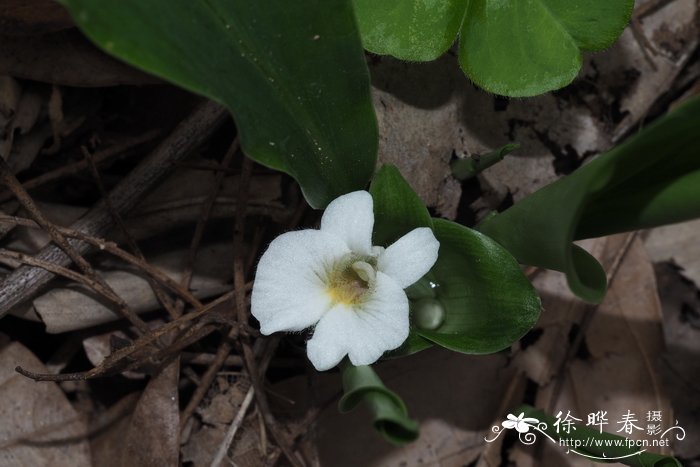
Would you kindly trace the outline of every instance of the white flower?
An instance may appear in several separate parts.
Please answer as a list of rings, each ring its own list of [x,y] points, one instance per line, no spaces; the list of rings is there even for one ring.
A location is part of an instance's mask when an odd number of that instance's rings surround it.
[[[439,243],[429,228],[418,228],[408,233],[386,249],[372,245],[371,239],[374,222],[372,196],[364,190],[342,195],[329,204],[322,218],[320,230],[311,229],[284,233],[273,241],[259,262],[252,291],[251,311],[261,324],[261,332],[266,335],[279,331],[299,331],[316,325],[313,335],[307,344],[307,355],[317,370],[334,368],[347,354],[353,365],[368,365],[379,359],[384,352],[399,347],[409,335],[409,304],[404,289],[414,283],[430,270],[437,258]]]
[[[502,426],[507,429],[511,429],[515,428],[519,433],[527,433],[529,430],[531,424],[535,424],[539,423],[539,420],[535,418],[524,418],[524,412],[517,417],[513,414],[508,414],[507,417],[508,420],[502,422]]]

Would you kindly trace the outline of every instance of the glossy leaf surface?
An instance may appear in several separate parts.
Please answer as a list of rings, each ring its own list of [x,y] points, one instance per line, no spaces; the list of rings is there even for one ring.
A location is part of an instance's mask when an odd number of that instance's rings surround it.
[[[133,65],[189,90],[222,103],[233,112],[245,153],[258,162],[290,174],[299,182],[306,198],[313,207],[322,208],[339,195],[365,187],[374,169],[378,141],[376,120],[370,98],[368,73],[349,0],[298,0],[292,8],[289,3],[271,0],[203,0],[181,1],[155,0],[62,0],[87,36],[109,53]]]
[[[427,209],[396,168],[384,166],[376,175],[370,188],[375,204],[375,237],[387,242],[378,244],[386,245],[416,227],[430,226],[440,244],[438,260],[429,273],[406,291],[411,303],[412,323],[411,334],[405,344],[391,355],[410,354],[435,344],[460,352],[480,354],[496,352],[506,348],[521,337],[535,324],[540,312],[539,297],[513,257],[497,243],[480,233],[455,223],[440,219],[430,219]],[[416,313],[425,313],[418,317]]]
[[[354,0],[364,46],[372,52],[391,55],[404,60],[425,61],[434,59],[446,52],[459,35],[459,63],[469,78],[481,87],[493,93],[509,96],[532,96],[563,87],[574,79],[581,67],[581,52],[602,50],[614,42],[628,23],[634,4],[634,0],[469,0],[434,1],[416,0],[385,0],[379,3],[368,0]]]
[[[363,43],[368,50],[374,53],[391,55],[404,60],[417,61],[427,61],[436,59],[452,45],[462,23],[468,0],[441,0],[435,1],[413,0],[391,0],[387,1],[363,0],[354,0],[354,5],[358,20]]]

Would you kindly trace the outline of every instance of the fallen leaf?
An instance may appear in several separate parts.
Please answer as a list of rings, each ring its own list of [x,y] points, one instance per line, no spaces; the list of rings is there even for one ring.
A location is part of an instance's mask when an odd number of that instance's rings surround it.
[[[645,245],[653,262],[662,262],[671,261],[682,269],[682,275],[693,282],[696,286],[700,288],[700,242],[698,242],[698,234],[700,230],[700,220],[692,221],[655,228],[650,230],[645,240]]]
[[[151,379],[142,394],[130,419],[128,427],[121,444],[123,449],[121,461],[118,465],[128,467],[136,465],[141,466],[177,466],[179,455],[179,424],[178,385],[180,369],[179,359],[175,359],[158,374]]]
[[[56,286],[33,300],[34,310],[46,326],[46,333],[59,333],[89,327],[118,319],[118,315],[107,306],[90,290],[81,285],[72,284],[62,287]],[[190,291],[199,298],[211,297],[230,290],[231,266],[220,258],[233,258],[230,242],[203,246],[199,251],[194,266],[194,273],[190,286]],[[159,309],[161,305],[152,289],[151,285],[136,268],[113,262],[111,270],[97,270],[107,283],[130,307],[136,314]],[[189,250],[174,250],[150,259],[149,263],[177,281],[181,278]]]
[[[4,0],[0,6],[0,30],[4,35],[21,36],[50,33],[73,27],[72,19],[66,10],[57,2],[53,0]]]
[[[656,267],[657,278],[664,317],[664,332],[667,348],[660,356],[660,373],[664,386],[670,396],[679,424],[686,429],[686,439],[674,443],[674,453],[685,459],[696,459],[700,457],[700,387],[700,333],[700,292],[695,284],[683,279],[683,271],[678,271],[672,264],[661,264]]]
[[[0,36],[0,75],[8,75],[13,77],[66,86],[81,87],[101,87],[123,85],[134,85],[157,84],[161,81],[112,58],[101,51],[84,38],[75,28],[52,33],[22,37],[8,36]]]
[[[49,465],[57,467],[91,467],[91,460],[85,422],[73,408],[60,388],[53,382],[35,382],[15,372],[15,367],[19,366],[37,372],[47,372],[46,367],[26,348],[17,341],[3,347],[0,351],[0,400],[4,401],[0,406],[0,465],[12,466],[17,465],[36,466]]]
[[[7,78],[2,81],[2,90],[1,94],[4,102],[0,105],[5,111],[8,116],[0,133],[0,155],[5,158],[14,173],[21,172],[30,166],[48,140],[52,136],[51,127],[45,117],[48,97],[40,85],[29,85],[22,88],[14,79]]]
[[[656,365],[656,358],[664,349],[661,311],[653,268],[639,239],[635,239],[621,262],[605,299],[597,309],[589,308],[587,313],[592,313],[588,327],[580,328],[585,333],[584,342],[573,360],[551,381],[539,389],[534,405],[554,415],[562,410],[562,417],[569,413],[587,423],[587,415],[601,410],[607,412],[607,425],[603,426],[604,431],[620,434],[622,417],[629,411],[635,417],[635,423],[640,429],[624,435],[636,439],[647,439],[647,414],[651,411],[662,411],[664,430],[674,424],[673,410]],[[545,465],[574,466],[595,466],[590,460],[574,455],[542,438],[539,442],[543,448],[540,455],[537,450],[525,449],[522,444],[517,443],[511,457],[519,467]],[[627,234],[607,238],[606,253],[608,258],[614,257],[624,250]],[[560,352],[566,352],[571,339],[561,341]],[[649,448],[652,452],[669,453],[665,448]]]

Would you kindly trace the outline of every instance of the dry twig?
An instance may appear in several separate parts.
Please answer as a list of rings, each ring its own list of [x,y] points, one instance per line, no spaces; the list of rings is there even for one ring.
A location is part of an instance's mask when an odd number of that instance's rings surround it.
[[[217,467],[221,465],[228,451],[238,429],[242,423],[253,398],[255,391],[254,387],[251,385],[234,419],[226,433],[224,440],[220,446],[211,464],[211,467]]]
[[[135,353],[144,349],[169,332],[180,330],[184,324],[195,320],[226,306],[231,299],[234,292],[229,292],[207,304],[140,337],[129,346],[116,350],[111,354],[99,365],[85,372],[60,374],[42,374],[29,371],[20,367],[15,368],[19,373],[37,381],[68,381],[92,379],[109,375],[135,368],[143,365],[144,361],[133,361],[129,360]],[[235,324],[239,332],[249,333],[247,326],[241,331],[241,326]],[[246,284],[245,289],[249,290],[252,284]],[[152,355],[147,355],[146,360],[152,359]],[[163,355],[165,348],[157,356]]]
[[[116,158],[138,153],[135,149],[152,142],[163,133],[159,130],[150,130],[140,135],[134,137],[126,138],[125,140],[103,150],[96,152],[93,157],[96,164],[101,164]],[[60,179],[70,175],[78,174],[87,168],[87,161],[81,160],[71,164],[64,165],[56,169],[23,182],[23,187],[27,190],[31,190]],[[6,191],[0,194],[0,202],[4,202],[12,197],[11,192]]]
[[[193,307],[201,307],[202,303],[190,292],[164,273],[143,260],[123,250],[114,243],[100,238],[94,237],[72,229],[56,226],[56,229],[64,235],[73,238],[83,241],[98,249],[111,254],[138,269],[151,279],[175,294]],[[40,228],[35,222],[29,219],[13,216],[8,216],[0,214],[0,223],[9,223],[31,228]],[[37,267],[44,267],[43,265],[49,264],[57,267],[52,263],[48,263],[36,258],[31,258],[35,262]]]
[[[109,195],[103,183],[98,169],[92,155],[84,146],[80,148],[88,164],[91,173],[100,193],[104,203],[114,222],[122,233],[127,243],[134,254],[144,262],[147,262],[142,252],[126,226],[122,217],[116,210],[112,204]],[[155,296],[173,319],[180,315],[176,312],[172,302],[157,283],[149,278],[148,281]]]
[[[214,132],[227,116],[226,110],[217,103],[205,102],[181,123],[176,128],[150,155],[114,188],[110,194],[110,198],[115,210],[120,213],[128,212],[141,200],[145,192],[157,183],[172,167],[198,147]],[[12,308],[27,299],[54,276],[46,270],[23,266],[10,273],[0,284],[0,317],[4,316]],[[94,236],[103,236],[112,225],[112,219],[103,201],[94,207],[80,220],[74,224],[72,228]],[[71,258],[55,245],[48,245],[37,255],[38,259],[65,266],[71,262]],[[86,253],[90,248],[89,244],[82,242],[76,242],[73,246],[78,253]]]
[[[148,325],[140,319],[107,283],[103,278],[96,273],[88,261],[83,258],[81,254],[51,222],[46,218],[20,183],[12,173],[10,168],[4,160],[0,158],[0,177],[5,185],[10,189],[17,199],[33,218],[49,235],[53,241],[83,272],[90,279],[89,284],[93,290],[115,304],[118,308],[120,315],[125,318],[142,332],[148,332]],[[43,268],[39,270],[48,273],[48,269]]]

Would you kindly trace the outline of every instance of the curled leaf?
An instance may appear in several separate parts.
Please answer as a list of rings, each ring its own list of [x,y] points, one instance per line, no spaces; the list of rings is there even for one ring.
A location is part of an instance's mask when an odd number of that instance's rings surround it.
[[[406,406],[399,396],[385,387],[381,380],[370,366],[353,366],[346,361],[342,364],[344,395],[339,402],[339,411],[348,412],[363,403],[367,406],[374,416],[374,427],[384,438],[395,444],[404,444],[414,440],[419,436],[417,423],[409,418]]]
[[[626,142],[565,177],[539,190],[502,213],[485,219],[478,229],[501,244],[522,263],[565,272],[571,290],[584,300],[598,304],[606,294],[606,279],[604,271],[594,258],[573,244],[575,240],[606,235],[688,220],[700,216],[700,131],[700,98],[696,97],[657,121]]]

